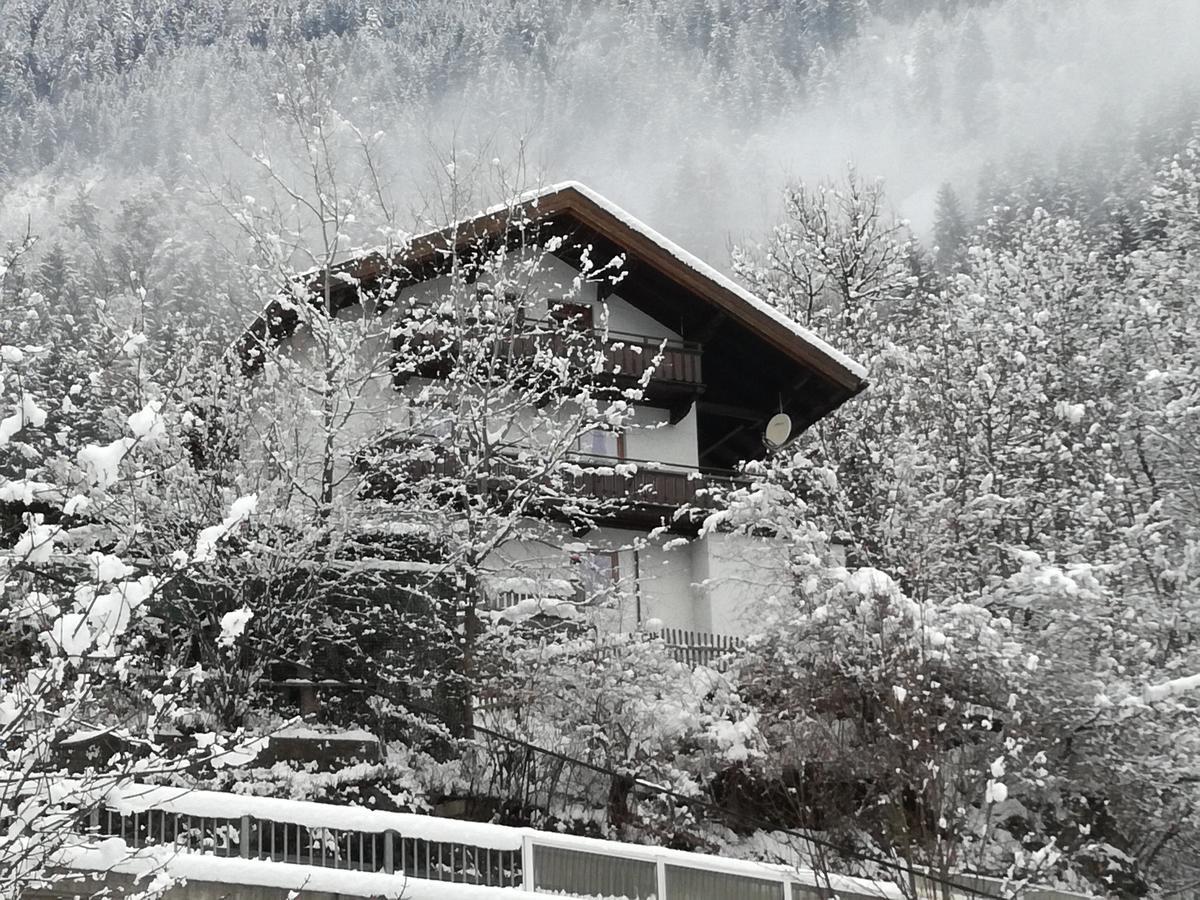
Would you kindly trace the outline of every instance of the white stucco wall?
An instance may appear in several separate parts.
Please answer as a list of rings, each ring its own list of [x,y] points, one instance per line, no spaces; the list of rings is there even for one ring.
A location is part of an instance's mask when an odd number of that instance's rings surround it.
[[[279,457],[292,464],[295,482],[314,495],[318,492],[325,455],[323,396],[325,360],[322,348],[304,325],[279,347],[280,361],[268,360],[254,388],[264,393],[258,412],[243,436],[246,458],[270,469],[273,447]],[[390,424],[398,423],[403,412],[393,388],[387,352],[387,324],[375,318],[362,318],[359,310],[342,314],[346,343],[357,351],[345,360],[335,381],[341,388],[332,395],[334,481],[339,493],[351,490],[354,481],[349,476],[350,458],[355,448]]]
[[[649,540],[645,534],[630,530],[603,527],[594,529],[581,537],[572,536],[564,527],[547,525],[540,540],[511,541],[499,548],[486,560],[485,569],[502,583],[505,577],[540,579],[557,582],[579,576],[578,566],[570,561],[572,554],[586,549],[616,552],[620,572],[611,597],[588,612],[601,630],[632,631],[650,619],[657,619],[666,627],[705,631],[700,614],[706,598],[697,588],[692,549],[695,542],[681,544],[677,541]]]
[[[788,555],[785,548],[777,538],[718,533],[693,541],[693,570],[696,577],[696,597],[700,630],[724,634],[745,635],[757,633],[775,600],[782,600],[790,594],[793,584]]]
[[[629,459],[650,461],[667,465],[694,468],[698,465],[698,444],[696,410],[694,405],[686,416],[679,422],[673,425],[669,424],[669,414],[667,410],[650,407],[638,407],[625,434],[626,455]]]
[[[665,627],[696,630],[700,627],[697,618],[697,597],[693,589],[694,580],[691,553],[686,545],[667,548],[662,542],[643,548],[640,554],[640,562],[643,622],[656,618]]]

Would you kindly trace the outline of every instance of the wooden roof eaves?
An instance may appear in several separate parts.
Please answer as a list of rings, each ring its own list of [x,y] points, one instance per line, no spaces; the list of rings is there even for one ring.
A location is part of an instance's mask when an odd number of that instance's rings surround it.
[[[707,277],[616,216],[600,206],[571,186],[565,186],[554,196],[566,199],[560,206],[590,227],[611,238],[619,245],[627,246],[643,261],[652,265],[664,275],[705,300],[791,358],[819,373],[854,396],[866,388],[867,381],[818,349],[806,343],[789,329],[717,282]]]

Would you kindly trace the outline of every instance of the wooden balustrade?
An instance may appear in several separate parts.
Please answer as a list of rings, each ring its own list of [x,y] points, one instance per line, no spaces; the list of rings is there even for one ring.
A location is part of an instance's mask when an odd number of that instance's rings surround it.
[[[530,509],[554,510],[568,499],[588,500],[586,515],[597,520],[626,522],[637,527],[658,525],[664,518],[670,523],[679,509],[687,507],[700,512],[719,508],[728,492],[747,483],[735,473],[704,471],[698,469],[587,456],[568,459],[558,471],[547,474],[537,488],[542,492]],[[406,440],[398,443],[395,461],[389,471],[363,463],[368,495],[388,499],[402,495],[406,486],[439,479],[456,480],[463,477],[463,463],[431,442]],[[489,478],[498,498],[504,497],[507,487],[528,478],[529,468],[519,460],[499,454],[491,461]],[[479,478],[464,478],[461,487],[469,490]],[[692,525],[702,516],[694,515],[689,518]]]
[[[651,369],[650,384],[665,383],[698,387],[703,385],[701,361],[703,349],[699,343],[641,335],[596,331],[570,332],[562,324],[530,319],[515,333],[482,336],[479,340],[488,353],[503,358],[526,361],[543,351],[556,358],[574,358],[582,363],[588,361],[598,348],[603,352],[607,363],[602,377],[615,379],[620,382],[637,382]],[[415,374],[425,377],[444,377],[461,353],[461,343],[451,338],[448,333],[436,331],[396,337],[394,344],[396,351],[406,347],[409,358],[396,367],[397,380],[402,381]]]

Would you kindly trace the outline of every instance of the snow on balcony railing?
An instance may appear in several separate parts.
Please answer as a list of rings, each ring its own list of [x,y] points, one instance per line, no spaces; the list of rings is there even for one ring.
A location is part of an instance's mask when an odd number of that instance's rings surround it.
[[[557,893],[580,897],[625,897],[635,900],[803,900],[837,893],[843,900],[900,899],[901,891],[889,882],[824,875],[792,867],[489,824],[318,803],[135,784],[112,797],[91,823],[91,833],[98,838],[120,838],[128,848],[163,848],[183,855],[198,854],[326,869],[331,868],[393,875],[398,878]]]
[[[556,478],[547,478],[547,486],[563,493],[562,502],[571,498],[585,498],[597,505],[596,513],[602,516],[622,510],[652,508],[660,515],[687,506],[699,510],[719,509],[730,491],[748,486],[749,480],[732,471],[702,468],[644,460],[579,453],[570,455],[559,464]],[[451,451],[431,439],[389,436],[375,446],[384,462],[389,449],[399,450],[398,463],[391,470],[364,454],[357,462],[365,478],[365,498],[389,498],[403,492],[406,486],[439,479],[460,480],[464,475],[464,465]],[[508,482],[516,483],[530,477],[531,467],[519,459],[521,447],[502,448],[489,462],[487,472],[494,486]]]
[[[468,326],[465,331],[456,327],[434,326],[411,335],[398,335],[394,340],[394,349],[397,353],[397,380],[403,382],[413,375],[444,377],[460,354],[466,341],[487,349],[498,360],[525,363],[541,354],[590,364],[596,351],[603,353],[607,375],[626,382],[637,382],[649,371],[649,382],[667,382],[688,385],[702,385],[702,345],[697,342],[601,329],[574,329],[555,319],[527,319],[514,328],[497,330],[492,326]]]

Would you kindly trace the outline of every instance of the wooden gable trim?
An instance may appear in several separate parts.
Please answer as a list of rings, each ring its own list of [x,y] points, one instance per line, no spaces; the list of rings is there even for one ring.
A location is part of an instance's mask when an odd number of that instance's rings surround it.
[[[866,386],[865,381],[817,350],[805,344],[786,327],[664,249],[652,240],[593,202],[572,187],[564,187],[555,196],[566,200],[560,206],[583,223],[630,250],[672,280],[709,302],[730,318],[741,324],[790,357],[814,370],[855,395]]]

